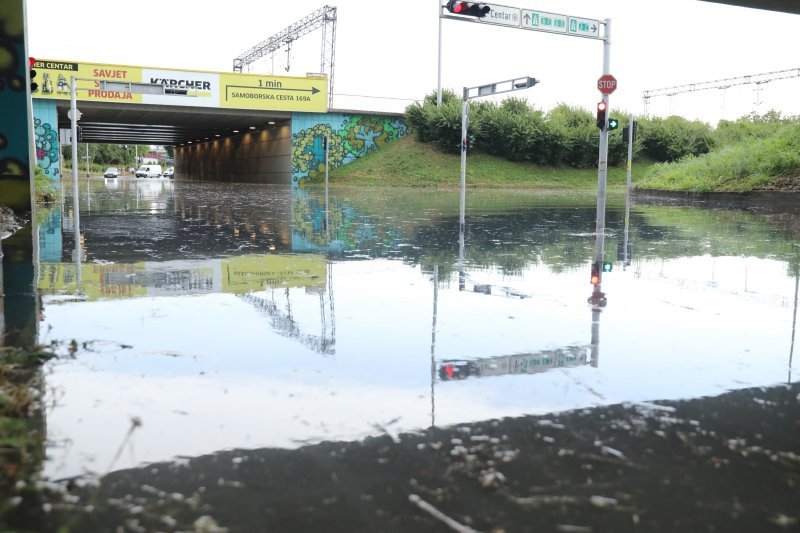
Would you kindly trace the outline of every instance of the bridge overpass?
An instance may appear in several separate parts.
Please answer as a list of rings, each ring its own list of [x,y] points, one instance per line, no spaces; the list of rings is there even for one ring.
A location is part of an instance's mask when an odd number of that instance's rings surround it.
[[[298,185],[304,179],[317,173],[324,162],[323,137],[330,138],[330,164],[334,167],[345,164],[407,134],[400,115],[328,109],[328,81],[325,75],[311,74],[304,77],[212,72],[69,61],[52,59],[38,59],[35,64],[40,87],[32,94],[36,137],[37,163],[55,182],[60,179],[58,131],[70,129],[70,79],[75,78],[81,142],[175,146],[176,178],[233,182],[288,183]],[[125,89],[134,84],[152,84],[167,89],[159,94],[135,94]]]

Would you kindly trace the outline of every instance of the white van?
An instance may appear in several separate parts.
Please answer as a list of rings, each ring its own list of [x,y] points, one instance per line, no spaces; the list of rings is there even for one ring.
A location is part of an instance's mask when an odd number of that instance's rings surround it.
[[[162,174],[162,168],[158,165],[142,165],[136,170],[135,174],[137,178],[160,178]]]

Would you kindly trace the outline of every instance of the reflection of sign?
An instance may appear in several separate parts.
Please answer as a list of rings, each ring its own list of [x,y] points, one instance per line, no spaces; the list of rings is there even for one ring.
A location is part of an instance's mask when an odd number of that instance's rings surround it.
[[[272,288],[295,287],[325,287],[327,278],[327,264],[325,256],[317,255],[254,255],[237,257],[222,260],[222,292],[241,294]]]
[[[439,369],[439,376],[443,380],[463,379],[470,376],[478,377],[493,376],[509,374],[530,374],[542,372],[553,368],[586,364],[588,360],[587,353],[589,346],[569,346],[553,350],[545,350],[528,354],[520,354],[482,358],[471,360],[448,360],[441,363]]]
[[[78,288],[76,265],[72,263],[44,263],[41,269],[39,288],[45,294],[82,294],[90,301],[99,299],[228,292],[240,294],[272,288],[301,287],[308,289],[325,287],[327,282],[327,259],[320,255],[270,255],[253,255],[201,261],[139,262],[135,263],[87,264],[81,266],[81,284]]]
[[[122,103],[138,103],[179,106],[318,112],[327,112],[327,77],[290,77],[192,71],[106,64],[81,63],[47,60],[38,60],[34,66],[42,73],[43,84],[32,96],[39,98],[70,100],[69,77],[77,77],[77,99],[82,100]],[[120,90],[105,90],[99,81],[163,85],[171,94],[134,94]],[[186,93],[168,89],[186,89]]]

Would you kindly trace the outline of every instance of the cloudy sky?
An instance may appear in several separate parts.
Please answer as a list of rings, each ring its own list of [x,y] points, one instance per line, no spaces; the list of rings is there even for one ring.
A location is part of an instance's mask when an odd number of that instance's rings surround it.
[[[800,16],[714,4],[696,0],[538,0],[532,3],[507,1],[504,5],[600,20],[612,19],[611,72],[620,84],[611,98],[612,111],[643,114],[643,91],[800,68]],[[233,59],[249,48],[326,5],[316,0],[229,2],[202,0],[140,0],[123,6],[104,0],[27,0],[29,55],[40,58],[226,72],[231,71]],[[329,0],[337,9],[333,106],[337,108],[402,111],[407,104],[437,90],[439,32],[438,0],[381,2],[366,0]],[[460,21],[442,20],[442,87],[455,90],[528,75],[542,80],[535,88],[517,93],[542,111],[561,103],[592,109],[600,96],[595,82],[602,73],[603,46],[601,41]],[[774,108],[788,115],[800,114],[800,76],[779,81],[651,98],[648,110],[651,115],[677,114],[710,122]],[[251,72],[296,75],[320,71],[321,32],[317,30],[271,57],[251,65]]]

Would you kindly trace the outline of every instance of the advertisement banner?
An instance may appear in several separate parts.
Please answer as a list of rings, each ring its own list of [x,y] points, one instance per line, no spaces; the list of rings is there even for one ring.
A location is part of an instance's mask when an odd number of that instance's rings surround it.
[[[122,103],[140,103],[161,105],[242,109],[312,112],[327,112],[328,88],[327,78],[323,76],[307,77],[274,76],[268,75],[207,72],[53,60],[44,59],[36,61],[34,67],[41,82],[33,97],[40,98],[70,100],[70,76],[77,77],[77,100],[82,101],[92,101]],[[136,94],[115,90],[104,90],[101,81],[141,83],[163,85],[169,89],[184,89],[186,94]]]

